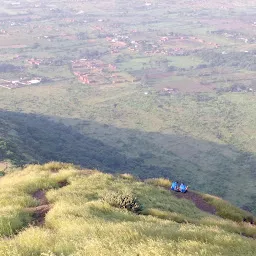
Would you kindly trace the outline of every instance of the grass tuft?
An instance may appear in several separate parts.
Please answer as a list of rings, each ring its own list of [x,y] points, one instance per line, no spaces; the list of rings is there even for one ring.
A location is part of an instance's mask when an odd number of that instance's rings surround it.
[[[134,181],[138,179],[133,175],[128,173],[122,173],[124,174],[120,174],[119,176],[124,179]]]
[[[162,187],[164,188],[168,188],[168,190],[171,186],[171,181],[169,179],[161,178],[154,178],[150,179],[147,179],[146,178],[145,183],[150,184],[156,186]]]

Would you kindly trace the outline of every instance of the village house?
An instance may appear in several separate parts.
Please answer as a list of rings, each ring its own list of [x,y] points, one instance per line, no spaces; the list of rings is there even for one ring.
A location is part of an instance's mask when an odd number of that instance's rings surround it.
[[[123,76],[118,73],[117,68],[114,64],[109,63],[109,64],[103,62],[99,60],[95,60],[79,59],[81,60],[72,61],[71,64],[73,70],[73,74],[77,77],[79,81],[85,84],[95,84],[100,85],[115,84],[129,82]]]
[[[23,87],[30,85],[33,85],[40,84],[42,80],[41,78],[35,78],[31,79],[27,78],[21,78],[18,80],[8,80],[0,79],[0,87],[8,89],[15,89]]]
[[[33,59],[28,59],[27,62],[32,66],[36,66],[37,67],[41,64],[42,60],[31,58]]]
[[[169,94],[176,93],[179,91],[177,88],[166,88],[168,87],[164,88],[163,89],[164,92]]]

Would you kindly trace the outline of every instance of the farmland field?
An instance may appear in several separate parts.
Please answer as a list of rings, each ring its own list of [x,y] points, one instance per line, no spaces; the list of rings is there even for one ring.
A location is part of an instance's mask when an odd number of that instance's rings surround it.
[[[212,1],[189,0],[115,1],[78,1],[58,0],[52,1],[22,0],[18,2],[4,1],[0,10],[0,139],[18,147],[12,150],[19,153],[19,159],[15,159],[15,164],[30,162],[46,162],[51,160],[70,161],[83,166],[115,172],[130,172],[142,178],[162,176],[185,181],[191,188],[218,195],[246,209],[256,212],[256,18],[255,1],[230,0]]]

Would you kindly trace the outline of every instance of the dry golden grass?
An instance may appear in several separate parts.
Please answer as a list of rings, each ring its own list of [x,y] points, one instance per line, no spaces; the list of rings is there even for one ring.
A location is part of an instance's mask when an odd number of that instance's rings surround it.
[[[193,203],[175,197],[165,189],[152,186],[142,182],[89,170],[76,170],[70,165],[53,163],[43,166],[35,165],[26,167],[23,171],[11,173],[0,179],[0,202],[2,207],[0,211],[0,256],[70,256],[99,255],[106,256],[119,255],[130,256],[173,255],[177,256],[194,255],[228,255],[237,256],[246,255],[251,256],[255,255],[256,247],[256,241],[240,235],[247,227],[252,235],[256,233],[252,226],[243,226],[235,222],[209,215],[197,209]],[[46,216],[44,226],[30,226],[32,216],[24,215],[24,208],[37,205],[37,201],[30,195],[39,189],[47,191],[46,195],[49,201],[53,206]],[[144,208],[142,214],[135,214],[126,210],[113,207],[101,199],[108,193],[112,192],[125,194],[132,193],[136,196]],[[68,180],[68,186],[59,188],[58,181]]]

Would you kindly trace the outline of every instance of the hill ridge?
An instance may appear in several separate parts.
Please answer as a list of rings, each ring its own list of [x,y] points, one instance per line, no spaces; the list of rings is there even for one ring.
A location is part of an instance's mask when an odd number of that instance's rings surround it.
[[[96,170],[82,169],[71,164],[52,162],[44,165],[28,165],[23,169],[10,172],[0,179],[0,198],[2,207],[0,211],[0,255],[26,256],[39,255],[76,255],[106,255],[175,255],[170,253],[176,242],[182,249],[179,255],[185,255],[192,251],[200,255],[204,252],[208,255],[240,255],[242,249],[248,255],[253,255],[256,248],[256,230],[256,226],[249,223],[247,217],[256,218],[249,213],[238,208],[219,198],[203,194],[198,194],[207,204],[212,205],[217,209],[215,215],[202,211],[191,201],[183,197],[195,196],[197,192],[192,191],[185,195],[178,194],[168,190],[171,180],[163,179],[149,179],[142,182],[130,174],[107,174]],[[39,216],[35,216],[35,208],[40,212]],[[220,213],[220,208],[227,210]],[[193,247],[193,242],[199,246]],[[134,251],[128,251],[132,246]],[[216,200],[221,206],[216,204]]]

